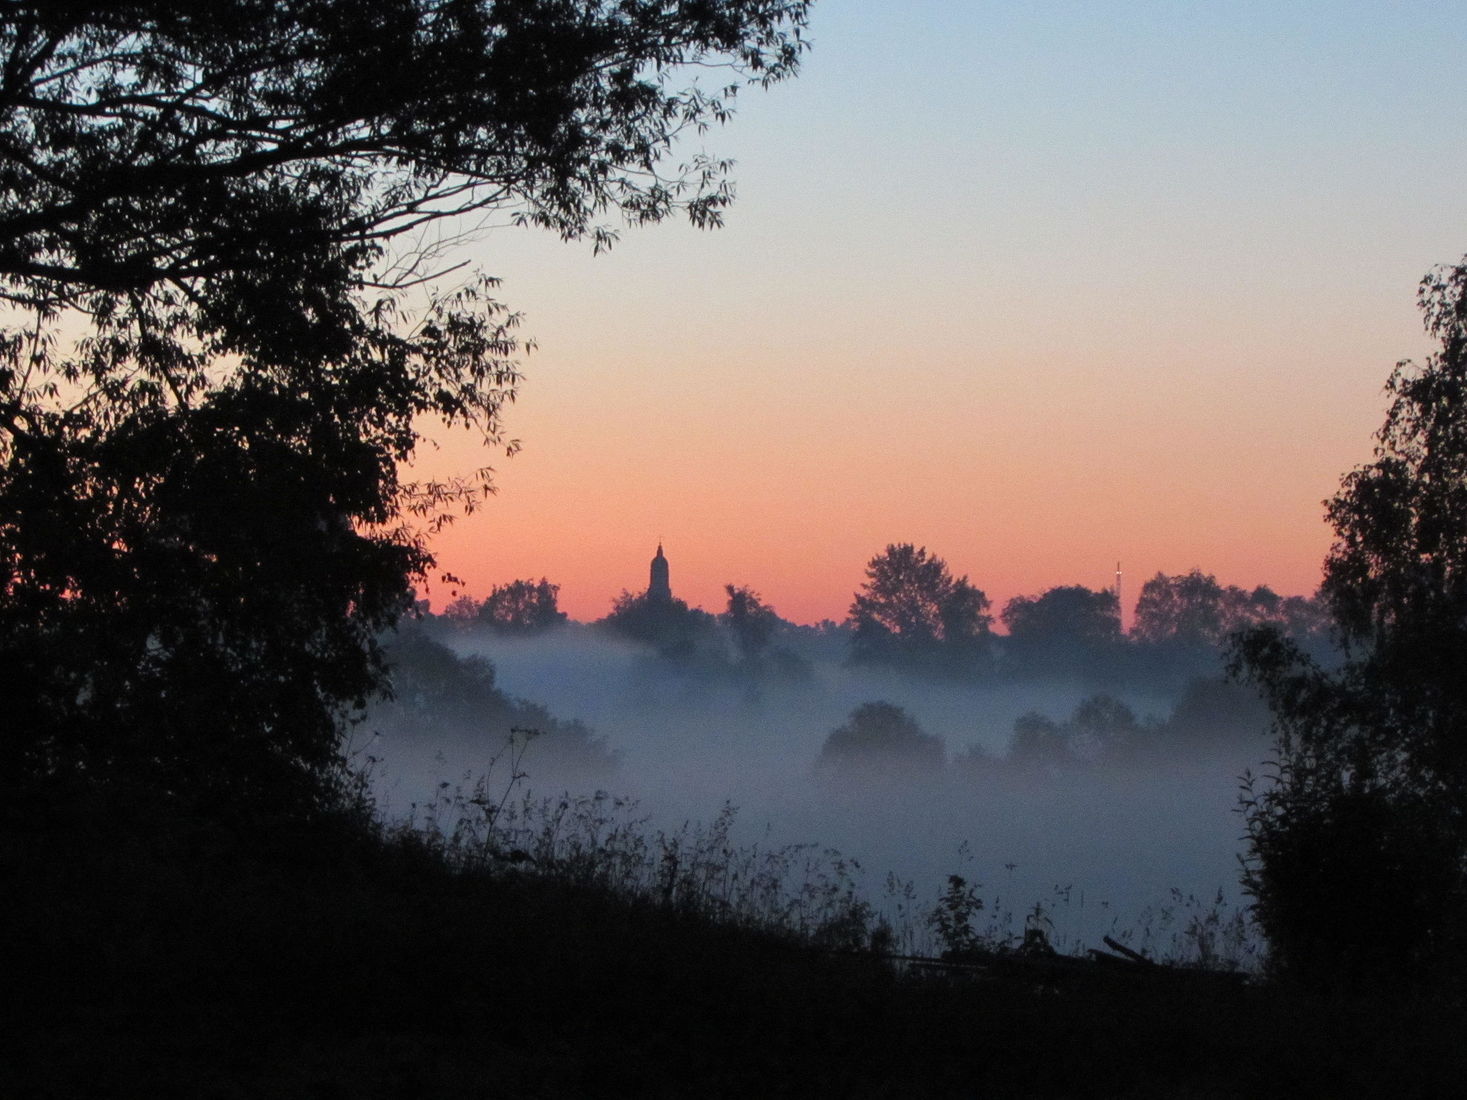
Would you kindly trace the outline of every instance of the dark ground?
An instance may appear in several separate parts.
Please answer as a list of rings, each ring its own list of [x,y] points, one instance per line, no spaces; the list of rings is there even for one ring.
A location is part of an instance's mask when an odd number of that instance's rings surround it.
[[[1462,1012],[1447,1008],[1324,1000],[1264,985],[1148,980],[1099,968],[1071,968],[1064,976],[1018,966],[994,976],[903,976],[873,957],[811,952],[782,937],[715,925],[706,919],[523,875],[452,872],[424,845],[383,837],[349,819],[227,827],[114,800],[64,804],[9,798],[0,835],[0,936],[5,966],[0,1005],[0,1096],[9,1097],[943,1096],[1287,1097],[1457,1095],[1467,1070]]]

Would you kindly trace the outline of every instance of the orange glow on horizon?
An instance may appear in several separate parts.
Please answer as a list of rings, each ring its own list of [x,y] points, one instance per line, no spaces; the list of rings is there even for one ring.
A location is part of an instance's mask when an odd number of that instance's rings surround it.
[[[1457,40],[1380,9],[1340,20],[1393,76],[1368,87],[1349,55],[1312,50],[1318,23],[1259,9],[1258,51],[1219,50],[1198,23],[1235,17],[1187,12],[1147,23],[1160,37],[1144,50],[1130,18],[1107,10],[1077,22],[963,9],[945,36],[890,6],[877,36],[853,4],[820,12],[824,36],[798,80],[744,101],[735,124],[709,142],[737,160],[738,202],[716,234],[671,224],[636,229],[602,257],[535,232],[492,231],[468,258],[505,279],[500,290],[538,345],[505,426],[525,450],[502,462],[454,438],[419,465],[436,474],[496,464],[500,495],[432,541],[441,563],[480,598],[496,583],[543,576],[561,586],[561,607],[580,621],[603,617],[620,590],[643,591],[657,539],[664,538],[675,595],[713,612],[723,609],[725,583],[749,584],[791,621],[843,620],[870,558],[895,541],[925,546],[987,593],[996,614],[1010,598],[1069,583],[1106,588],[1123,562],[1128,610],[1149,576],[1201,568],[1225,584],[1312,593],[1331,540],[1321,507],[1347,471],[1369,459],[1391,365],[1430,352],[1413,296],[1422,274],[1462,253],[1459,209],[1451,190],[1416,187],[1420,162],[1449,179],[1458,153],[1443,146],[1430,109],[1444,93],[1409,74],[1452,70]],[[453,591],[435,583],[430,598],[441,608]],[[914,73],[910,56],[934,59]]]

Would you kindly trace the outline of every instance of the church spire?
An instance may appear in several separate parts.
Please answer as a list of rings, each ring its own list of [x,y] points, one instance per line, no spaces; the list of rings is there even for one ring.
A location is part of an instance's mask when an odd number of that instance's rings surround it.
[[[662,544],[659,539],[656,554],[650,565],[650,581],[647,593],[647,599],[655,601],[670,601],[672,597],[670,586],[668,561],[665,556]]]

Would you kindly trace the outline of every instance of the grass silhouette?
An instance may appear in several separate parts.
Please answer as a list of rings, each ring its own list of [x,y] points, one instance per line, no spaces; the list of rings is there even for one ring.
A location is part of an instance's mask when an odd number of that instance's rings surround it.
[[[511,758],[508,775],[461,790],[445,789],[409,821],[387,826],[361,804],[310,820],[216,821],[123,791],[6,791],[0,869],[6,889],[0,929],[5,954],[0,1091],[5,1097],[236,1096],[1034,1096],[1437,1095],[1466,1070],[1459,1006],[1329,1002],[1260,982],[1169,982],[1068,959],[1068,974],[1023,963],[1023,938],[999,902],[980,912],[967,882],[932,905],[896,881],[876,905],[860,897],[852,864],[821,848],[758,849],[730,843],[731,809],[710,824],[657,833],[610,795],[544,801],[519,797]],[[1012,965],[926,969],[889,961],[922,934],[939,947],[945,934]],[[1204,928],[1195,939],[1216,945],[1221,936]]]

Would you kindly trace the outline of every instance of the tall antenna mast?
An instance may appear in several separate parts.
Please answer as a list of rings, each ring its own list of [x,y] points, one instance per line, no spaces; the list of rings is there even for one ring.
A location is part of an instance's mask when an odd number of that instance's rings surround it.
[[[1115,581],[1115,593],[1117,601],[1118,615],[1118,620],[1120,624],[1122,633],[1124,633],[1124,607],[1122,601],[1122,580],[1123,578],[1120,561],[1118,561],[1116,566]]]

